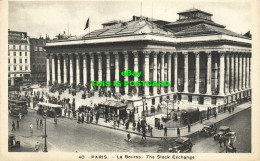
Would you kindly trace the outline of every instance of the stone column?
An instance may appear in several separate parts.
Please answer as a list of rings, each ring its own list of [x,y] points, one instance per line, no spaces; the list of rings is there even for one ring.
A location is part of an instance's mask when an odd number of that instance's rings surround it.
[[[242,80],[243,82],[242,77],[243,72],[242,69],[242,55],[240,52],[239,57],[239,91],[243,90],[242,89]]]
[[[46,58],[46,77],[47,81],[46,79],[47,87],[49,85],[50,75],[49,61],[50,61],[49,55],[47,55]]]
[[[68,82],[67,79],[67,55],[64,54],[63,57],[63,68],[64,68],[63,72],[64,70],[63,75],[63,83],[67,83]]]
[[[108,81],[111,83],[111,86],[114,85],[112,83],[114,82],[110,82],[111,81],[110,76],[111,78],[110,73],[110,53],[109,52],[105,52],[106,58],[106,81]],[[110,90],[110,86],[109,87],[108,85],[107,90]]]
[[[149,81],[149,56],[151,52],[149,51],[143,51],[144,57],[144,81]],[[149,87],[145,85],[144,88],[144,94],[145,96],[149,96]]]
[[[129,60],[127,51],[125,51],[123,52],[124,58],[124,71],[127,71],[129,68],[128,62]],[[128,85],[124,87],[125,94],[126,96],[129,92],[129,85]],[[129,81],[129,76],[124,76],[124,81]]]
[[[176,53],[178,52],[174,53],[174,92],[178,92],[178,53]]]
[[[243,77],[242,90],[246,89],[245,88],[246,80],[246,57],[245,52],[242,56],[243,62]]]
[[[115,81],[119,81],[119,57],[118,52],[113,52],[113,53],[115,56]],[[115,92],[119,93],[119,87],[117,86],[115,86]]]
[[[195,93],[199,94],[200,92],[199,93],[199,88],[200,74],[200,53],[198,52],[194,52],[196,60],[196,67],[195,82]]]
[[[237,92],[238,90],[238,53],[235,53],[234,57],[235,61],[235,87],[234,91]]]
[[[94,78],[94,53],[90,52],[89,55],[90,53],[90,81],[95,81]],[[93,88],[92,83],[91,84],[91,88]]]
[[[211,77],[212,69],[211,66],[212,68],[211,61],[212,63],[211,57],[212,59],[212,53],[210,52],[206,52],[207,56],[207,94],[210,95],[212,94],[211,87]]]
[[[184,91],[182,91],[187,93],[188,91],[188,52],[183,52],[184,58]]]
[[[229,60],[229,53],[227,53],[226,58],[226,82],[225,80],[226,84],[225,82],[226,89],[225,87],[226,91],[226,94],[230,94],[229,79],[229,75],[230,69],[229,65],[230,67]]]
[[[138,68],[138,52],[136,51],[131,52],[133,53],[134,57],[134,71],[139,71]],[[138,77],[134,76],[134,80],[135,82],[138,81]],[[139,89],[140,88],[136,87],[137,91],[137,96],[139,92]]]
[[[157,55],[158,53],[157,52],[153,52],[153,81],[156,81],[157,83]],[[157,86],[153,86],[153,96],[157,95]]]
[[[172,80],[171,79],[171,70],[172,72],[171,65],[171,61],[172,53],[170,52],[168,52],[168,56],[167,69],[167,76],[169,83],[168,89],[168,93],[172,92],[171,91]]]
[[[59,53],[57,56],[57,74],[58,80],[57,78],[59,84],[60,82],[61,84],[61,69],[60,71],[61,67],[61,56]]]
[[[218,59],[217,55],[214,55],[214,60],[213,58],[214,62],[214,74],[215,80],[214,84],[215,82],[214,87],[214,91],[218,86],[219,79],[218,76],[218,61],[217,57]]]
[[[98,57],[98,81],[102,81],[102,56],[100,52],[97,53]]]
[[[51,56],[52,64],[52,83],[56,82],[55,81],[55,55],[52,54]]]
[[[73,82],[73,54],[72,53],[69,55],[70,59],[70,84],[74,83]]]
[[[161,52],[160,55],[161,53],[161,77],[160,81],[164,81],[164,58],[165,52]],[[161,94],[164,94],[165,93],[163,85],[161,88],[160,86],[161,92]]]
[[[83,56],[83,85],[86,85],[87,83],[87,56],[85,53]]]
[[[251,88],[252,76],[252,72],[251,74],[252,68],[252,63],[251,58],[251,54],[250,52],[249,59],[249,79],[248,83],[249,81],[249,86],[247,87]],[[250,93],[251,95],[251,92]]]
[[[76,53],[76,84],[77,86],[80,82],[80,70],[79,59],[79,55],[80,54]]]
[[[225,70],[225,60],[224,62],[225,58],[225,52],[221,52],[219,53],[220,55],[220,73],[219,77],[220,75],[219,80],[219,95],[224,95],[224,84]]]
[[[231,78],[230,83],[230,92],[233,93],[234,93],[234,82],[235,84],[234,75],[235,71],[234,64],[234,54],[233,52],[230,56],[231,61],[230,62],[231,69],[230,70],[231,77],[229,78]]]
[[[247,71],[246,76],[247,74],[246,79],[247,81],[246,86],[248,90],[249,88],[249,80],[250,82],[249,77],[249,72],[250,74],[249,65],[249,61],[250,57],[248,53],[246,58],[247,60]]]

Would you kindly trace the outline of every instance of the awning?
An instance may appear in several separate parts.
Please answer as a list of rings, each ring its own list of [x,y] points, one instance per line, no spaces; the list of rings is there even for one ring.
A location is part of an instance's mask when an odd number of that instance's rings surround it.
[[[99,105],[104,106],[112,107],[117,108],[125,108],[128,106],[126,104],[118,101],[109,100],[99,103]]]

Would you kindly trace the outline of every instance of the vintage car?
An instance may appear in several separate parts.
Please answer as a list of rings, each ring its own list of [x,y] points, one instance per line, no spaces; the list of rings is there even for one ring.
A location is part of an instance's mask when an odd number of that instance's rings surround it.
[[[12,133],[8,135],[8,150],[10,150],[14,148],[19,148],[20,146],[20,141],[16,141],[15,137],[16,136]]]
[[[221,126],[220,128],[219,126],[219,130],[218,133],[214,135],[214,140],[219,140],[220,137],[224,137],[225,140],[229,139],[229,136],[228,136],[230,133],[231,132],[229,127],[225,126]]]
[[[200,130],[200,135],[209,136],[216,133],[217,129],[215,123],[213,122],[206,122],[206,124],[205,122],[201,131]]]
[[[190,139],[185,137],[181,137],[176,139],[172,148],[169,148],[169,152],[176,153],[181,153],[186,152],[191,150],[193,145],[192,144]]]

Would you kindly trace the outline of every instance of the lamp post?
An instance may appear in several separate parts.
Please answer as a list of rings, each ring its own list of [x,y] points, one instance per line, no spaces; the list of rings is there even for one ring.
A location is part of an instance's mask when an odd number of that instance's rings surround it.
[[[47,149],[47,144],[46,137],[47,139],[46,130],[46,121],[47,115],[47,111],[45,111],[43,115],[43,117],[45,121],[45,137],[44,135],[45,139],[44,151],[42,152],[48,152]]]
[[[166,99],[167,105],[167,121],[168,119],[168,107],[169,99]]]
[[[142,96],[143,108],[143,118],[144,116],[144,102],[146,102],[146,97],[144,96]]]

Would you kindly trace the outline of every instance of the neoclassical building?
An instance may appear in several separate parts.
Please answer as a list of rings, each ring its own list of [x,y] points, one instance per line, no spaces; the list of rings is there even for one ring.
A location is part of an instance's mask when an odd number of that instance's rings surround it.
[[[135,81],[139,80],[162,81],[166,80],[170,82],[170,86],[166,87],[141,87],[137,88],[138,97],[127,97],[130,103],[132,101],[134,106],[142,106],[142,96],[146,96],[146,101],[149,107],[157,104],[166,98],[203,105],[220,105],[227,104],[251,95],[251,39],[247,37],[225,29],[225,26],[215,23],[212,19],[212,14],[196,9],[193,9],[178,13],[180,18],[175,22],[170,22],[143,17],[134,16],[130,21],[111,21],[103,24],[103,29],[93,31],[80,38],[76,39],[59,40],[51,41],[46,44],[47,56],[46,63],[47,82],[50,80],[60,83],[73,82],[86,84],[93,80],[98,81],[113,81],[117,80],[124,81]],[[120,73],[125,70],[142,71],[141,77],[123,77]],[[110,86],[116,91],[126,96],[133,89],[127,86],[116,87]]]

